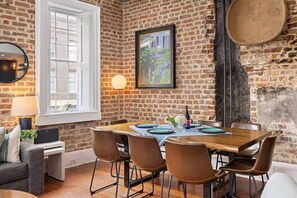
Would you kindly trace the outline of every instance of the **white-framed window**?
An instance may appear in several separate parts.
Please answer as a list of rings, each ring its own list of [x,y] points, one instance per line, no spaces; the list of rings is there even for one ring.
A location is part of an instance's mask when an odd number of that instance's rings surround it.
[[[37,117],[36,122],[36,126],[96,120],[101,119],[100,108],[100,7],[76,0],[36,0],[36,93],[39,98],[40,108],[40,113]]]

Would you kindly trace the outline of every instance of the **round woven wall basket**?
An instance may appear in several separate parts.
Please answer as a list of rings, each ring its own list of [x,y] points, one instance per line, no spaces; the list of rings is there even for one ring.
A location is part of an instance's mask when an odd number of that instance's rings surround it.
[[[230,37],[235,43],[243,45],[252,45],[265,43],[274,39],[280,35],[286,23],[287,17],[287,8],[286,4],[284,0],[234,0],[231,4],[228,10],[227,17],[227,30]]]

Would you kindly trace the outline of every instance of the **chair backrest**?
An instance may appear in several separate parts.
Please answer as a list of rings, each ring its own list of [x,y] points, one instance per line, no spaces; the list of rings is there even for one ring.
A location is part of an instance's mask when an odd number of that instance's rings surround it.
[[[257,156],[255,164],[253,168],[255,172],[260,173],[265,173],[269,171],[273,158],[274,149],[277,136],[272,136],[265,138],[262,142],[259,152]]]
[[[156,139],[157,138],[152,137],[135,135],[128,135],[130,156],[133,163],[139,168],[148,171],[152,171],[161,167],[165,165],[165,161],[162,156],[161,153],[159,145]]]
[[[127,140],[128,142],[127,137],[126,135],[116,134],[115,133],[115,138],[117,143],[122,146],[124,146],[124,145]],[[110,121],[110,125],[121,124],[123,124],[129,122],[125,119],[119,119],[121,120],[116,120]]]
[[[250,130],[261,130],[261,124],[255,123],[246,123],[234,122],[231,124],[231,128],[245,129]]]
[[[212,167],[209,155],[207,148],[204,144],[192,143],[182,143],[172,140],[167,140],[165,143],[166,157],[166,161],[167,167],[170,173],[179,180],[183,182],[192,183],[202,183],[211,179],[215,177],[215,174]]]
[[[207,121],[203,120],[205,121],[199,121],[201,124],[213,127],[222,127],[222,122],[220,121]]]
[[[100,128],[91,128],[92,144],[95,155],[101,160],[109,162],[113,162],[118,160],[120,157],[120,156],[113,131]]]

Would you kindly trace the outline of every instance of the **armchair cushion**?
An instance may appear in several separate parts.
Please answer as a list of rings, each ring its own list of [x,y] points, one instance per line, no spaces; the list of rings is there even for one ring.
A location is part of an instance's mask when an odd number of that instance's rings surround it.
[[[8,183],[13,182],[20,180],[25,179],[28,177],[28,168],[26,163],[22,162],[18,163],[0,163],[0,176],[1,174],[0,181],[0,185]]]
[[[265,186],[263,192],[261,196],[261,198],[278,198],[282,197],[291,198],[296,198],[297,192],[297,184],[295,180],[294,182],[294,179],[288,175],[283,173],[274,173]]]
[[[19,125],[13,129],[13,131],[6,135],[5,136],[4,140],[0,148],[0,162],[6,162],[13,163],[20,162],[19,152],[20,148],[20,133],[21,129]]]
[[[2,145],[2,144],[4,140],[6,131],[4,127],[0,127],[0,149]]]

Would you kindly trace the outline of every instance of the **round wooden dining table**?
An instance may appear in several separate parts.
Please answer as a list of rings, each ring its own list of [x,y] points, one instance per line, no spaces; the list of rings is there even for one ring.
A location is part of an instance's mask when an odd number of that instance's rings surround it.
[[[29,193],[21,191],[13,190],[0,190],[0,198],[37,198],[37,197]]]

